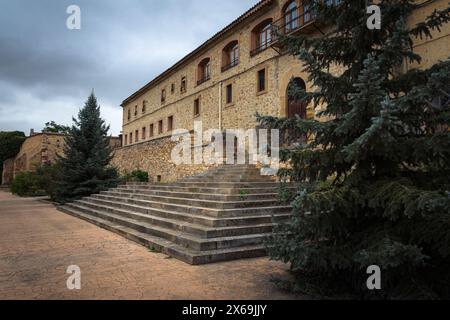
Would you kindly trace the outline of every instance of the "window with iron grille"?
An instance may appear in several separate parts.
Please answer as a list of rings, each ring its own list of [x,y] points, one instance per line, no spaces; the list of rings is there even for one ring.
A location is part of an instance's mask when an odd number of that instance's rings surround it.
[[[230,84],[226,86],[226,102],[227,104],[231,104],[233,101],[233,88],[232,84]]]
[[[258,71],[258,92],[262,92],[266,90],[266,69],[261,69],[263,70]]]
[[[154,136],[154,124],[150,124],[150,129],[149,136],[152,137]]]
[[[181,82],[181,84],[180,89],[181,93],[185,93],[187,89],[187,82],[186,77],[182,77]]]
[[[194,117],[196,117],[200,116],[200,100],[199,98],[195,100],[194,101]]]
[[[168,119],[167,129],[169,132],[173,130],[173,116],[169,116]]]

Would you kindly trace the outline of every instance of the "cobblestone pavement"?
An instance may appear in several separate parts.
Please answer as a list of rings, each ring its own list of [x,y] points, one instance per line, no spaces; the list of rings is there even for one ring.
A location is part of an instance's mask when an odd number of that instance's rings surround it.
[[[300,297],[287,294],[277,289],[270,280],[271,276],[280,277],[288,276],[286,265],[270,261],[266,258],[251,259],[200,266],[192,266],[158,253],[154,253],[141,246],[91,224],[59,212],[52,205],[31,199],[20,199],[0,190],[0,299],[190,299],[199,300],[222,299],[295,299]],[[66,273],[68,265],[78,265],[81,269],[81,290],[68,290],[65,283],[70,275]]]

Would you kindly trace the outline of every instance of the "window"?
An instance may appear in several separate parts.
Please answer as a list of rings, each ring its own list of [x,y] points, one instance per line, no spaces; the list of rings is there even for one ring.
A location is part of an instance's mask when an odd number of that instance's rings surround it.
[[[157,181],[159,184],[162,180],[162,179],[161,175],[157,175]]]
[[[266,25],[268,26],[264,27],[259,34],[258,39],[258,47],[259,47],[263,49],[267,48],[271,41],[271,27],[270,25]]]
[[[136,143],[139,142],[139,130],[136,130],[135,133],[135,141]]]
[[[166,90],[164,89],[162,89],[161,94],[161,103],[165,103],[166,99]]]
[[[226,86],[226,102],[227,104],[231,104],[233,101],[233,89],[232,84],[230,84]]]
[[[142,130],[142,140],[145,140],[146,138],[146,127],[143,127]]]
[[[171,85],[171,94],[174,94],[175,90],[175,85],[173,82]]]
[[[128,121],[132,120],[131,119],[131,111],[132,110],[128,109]]]
[[[250,53],[251,56],[255,55],[260,52],[270,47],[272,40],[272,19],[267,19],[254,28],[252,32],[252,49]]]
[[[239,48],[238,41],[233,41],[224,48],[222,58],[223,56],[222,68],[222,72],[223,72],[239,64]]]
[[[136,104],[135,109],[135,111],[134,114],[136,118],[138,115],[138,107]]]
[[[146,112],[147,107],[146,109],[147,101],[144,100],[142,104],[142,113],[145,114]]]
[[[180,91],[181,93],[185,93],[187,89],[187,82],[186,77],[182,77],[181,82]]]
[[[308,1],[310,2],[305,1],[302,5],[303,13],[303,23],[306,24],[310,22],[314,19],[314,8],[315,4],[314,1]],[[328,3],[327,4],[328,6]]]
[[[158,123],[158,134],[162,134],[163,132],[163,120],[160,120]]]
[[[150,124],[150,129],[149,136],[152,137],[154,136],[154,124]]]
[[[130,136],[130,144],[134,143],[133,142],[133,134],[131,131]]]
[[[169,132],[173,130],[173,116],[169,116],[168,119],[168,125],[167,123],[168,128],[167,129]]]
[[[266,89],[266,69],[261,69],[263,70],[258,71],[257,78],[258,83],[257,84],[257,91],[260,92],[264,92]]]
[[[195,100],[194,101],[194,117],[196,117],[200,116],[200,100],[199,98]]]
[[[199,85],[209,80],[210,78],[210,69],[211,67],[210,62],[210,58],[205,58],[199,63],[198,68],[197,85]]]
[[[284,30],[286,34],[298,28],[299,26],[299,22],[298,18],[299,18],[298,12],[298,8],[296,2],[297,1],[290,1],[292,2],[288,3],[284,10],[284,20],[285,26]]]
[[[329,6],[338,5],[340,4],[341,0],[325,0],[325,5]]]
[[[124,139],[124,145],[127,145],[128,143],[128,136],[129,135],[125,134]]]

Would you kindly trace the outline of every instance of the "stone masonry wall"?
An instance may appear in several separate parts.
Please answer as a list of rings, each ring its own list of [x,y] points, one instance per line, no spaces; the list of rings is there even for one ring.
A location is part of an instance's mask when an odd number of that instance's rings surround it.
[[[191,176],[204,171],[213,166],[201,165],[177,165],[171,161],[171,153],[177,142],[171,141],[170,137],[167,137],[144,142],[115,150],[115,154],[111,164],[112,166],[116,167],[121,175],[137,170],[141,170],[148,173],[151,182],[158,182],[158,176],[161,176],[161,183],[172,182],[188,176]],[[191,149],[192,154],[195,152]]]

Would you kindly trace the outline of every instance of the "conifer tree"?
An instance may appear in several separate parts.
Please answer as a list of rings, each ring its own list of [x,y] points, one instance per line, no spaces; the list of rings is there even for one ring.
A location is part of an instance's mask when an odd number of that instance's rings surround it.
[[[299,88],[290,91],[298,99],[306,99],[317,112],[318,119],[284,119],[257,115],[262,126],[308,135],[308,141],[280,151],[282,160],[292,165],[280,173],[281,177],[297,181],[299,187],[292,197],[293,216],[289,223],[277,228],[268,244],[271,258],[290,263],[296,277],[295,290],[323,295],[348,294],[362,298],[431,298],[450,297],[450,109],[448,97],[450,93],[450,60],[441,61],[430,67],[405,70],[405,62],[420,65],[422,57],[413,50],[413,38],[429,38],[450,20],[450,6],[437,10],[417,25],[408,27],[406,21],[416,7],[415,2],[408,0],[381,0],[382,24],[381,30],[369,30],[366,25],[366,2],[358,0],[342,0],[338,6],[317,5],[316,12],[319,25],[327,25],[333,31],[321,37],[312,38],[306,35],[280,37],[290,54],[296,56],[305,67],[315,91],[307,92]],[[382,290],[369,291],[366,285],[368,277],[367,268],[374,264],[381,268]],[[337,65],[342,72],[331,72]]]
[[[112,158],[112,149],[110,148],[108,136],[109,126],[106,126],[104,121],[100,116],[100,107],[98,106],[96,98],[92,92],[85,105],[79,112],[78,119],[73,118],[74,125],[68,130],[68,134],[65,140],[64,155],[58,158],[58,165],[60,169],[53,198],[57,201],[62,203],[78,199],[107,189],[116,186],[118,182],[117,170],[109,165]]]

